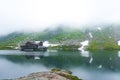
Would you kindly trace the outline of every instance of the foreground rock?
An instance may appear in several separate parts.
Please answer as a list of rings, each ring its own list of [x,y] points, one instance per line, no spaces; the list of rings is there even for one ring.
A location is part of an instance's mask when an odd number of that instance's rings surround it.
[[[32,73],[27,76],[18,78],[17,80],[82,80],[77,77],[72,75],[72,72],[59,69],[53,69],[49,72],[42,72]]]

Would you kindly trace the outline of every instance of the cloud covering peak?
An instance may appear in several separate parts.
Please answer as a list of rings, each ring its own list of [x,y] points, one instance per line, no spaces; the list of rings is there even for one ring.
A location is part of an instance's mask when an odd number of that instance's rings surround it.
[[[44,29],[47,27],[55,26],[55,25],[59,24],[76,25],[86,24],[93,23],[119,23],[120,19],[120,4],[119,6],[120,1],[118,0],[0,0],[0,30],[1,34],[17,30],[37,30]]]

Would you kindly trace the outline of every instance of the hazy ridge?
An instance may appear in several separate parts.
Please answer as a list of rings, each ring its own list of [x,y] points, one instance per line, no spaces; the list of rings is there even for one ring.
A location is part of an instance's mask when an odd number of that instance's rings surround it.
[[[43,31],[39,32],[40,31],[36,32],[13,32],[7,35],[3,36],[0,37],[0,46],[16,46],[19,44],[17,43],[22,43],[28,41],[40,40],[41,41],[48,41],[52,43],[61,43],[65,45],[80,45],[79,43],[82,41],[89,40],[90,44],[88,48],[91,49],[119,49],[119,45],[118,47],[117,42],[118,41],[120,40],[120,27],[118,26],[107,25],[106,27],[105,25],[100,27],[98,26],[99,27],[95,26],[94,28],[87,27],[89,28],[75,29],[68,27],[57,27],[53,29],[48,28]]]

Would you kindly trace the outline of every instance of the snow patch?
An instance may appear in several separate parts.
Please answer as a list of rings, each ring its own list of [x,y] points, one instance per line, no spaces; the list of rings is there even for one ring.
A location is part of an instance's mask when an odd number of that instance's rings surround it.
[[[78,50],[84,50],[86,46],[89,46],[89,40],[85,40],[87,41],[80,42],[81,46],[82,45],[79,49],[78,47]]]
[[[52,46],[52,47],[55,46],[59,46],[61,44],[54,44],[47,42],[49,41],[44,41],[43,44],[43,46],[47,47]]]
[[[85,40],[85,41],[79,43],[83,46],[80,47],[83,48],[86,46],[89,46],[89,40]]]
[[[50,44],[50,46],[53,46],[51,47],[55,46],[59,46],[61,44]]]
[[[50,43],[48,41],[44,41],[43,44],[43,46],[48,47],[50,46]]]
[[[86,46],[90,45],[89,44],[89,41],[87,40],[84,41],[79,43],[82,45],[80,48],[77,49],[81,51],[81,56],[85,57],[89,57],[89,52],[84,50]]]
[[[120,46],[120,39],[118,42],[118,46]]]
[[[93,36],[90,31],[89,34],[90,38],[93,38]]]

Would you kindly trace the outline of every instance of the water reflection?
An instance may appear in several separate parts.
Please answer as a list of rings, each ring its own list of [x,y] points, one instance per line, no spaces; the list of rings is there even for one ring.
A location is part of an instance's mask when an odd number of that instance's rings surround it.
[[[93,59],[93,57],[91,57],[89,61],[90,65],[92,63]]]
[[[64,69],[68,69],[73,71],[73,73],[78,73],[73,70],[76,69],[77,69],[79,74],[76,74],[81,77],[80,74],[81,74],[80,69],[81,71],[90,72],[87,74],[95,75],[96,71],[97,72],[102,75],[100,71],[107,72],[115,73],[120,72],[120,60],[119,55],[120,53],[117,51],[101,51],[87,52],[83,53],[78,51],[56,51],[52,50],[54,51],[40,52],[30,52],[12,51],[0,51],[0,63],[2,66],[0,68],[0,77],[2,78],[6,78],[11,75],[6,72],[8,71],[12,72],[14,71],[9,68],[13,68],[16,74],[18,75],[17,73],[21,74],[22,73],[18,70],[22,68],[24,70],[22,70],[24,74],[29,73],[31,73],[28,71],[35,72],[35,71],[50,70],[52,68],[56,67]],[[15,77],[15,73],[14,76],[12,74],[11,76]],[[92,79],[90,80],[94,80],[96,79]],[[1,76],[4,75],[4,77]],[[82,77],[84,77],[83,75]],[[87,80],[89,80],[88,78]],[[6,74],[8,75],[5,75]]]
[[[119,63],[120,59],[116,56],[119,56],[115,53],[117,53],[117,51],[100,51],[102,52],[98,51],[100,52],[94,52],[92,55],[92,56],[94,60],[91,65],[94,66],[92,65],[97,66],[102,65],[102,68],[113,71],[117,71],[120,70],[120,61]]]
[[[81,55],[79,55],[79,52],[75,51],[77,52],[52,52],[48,51],[50,52],[21,52],[21,55],[15,55],[11,54],[7,55],[1,55],[0,57],[4,58],[15,63],[31,63],[31,61],[38,64],[39,62],[39,64],[43,64],[47,67],[51,67],[51,66],[63,68],[66,68],[74,66],[74,67],[77,66],[83,66],[95,68],[101,68],[101,67],[109,70],[113,70],[115,71],[120,70],[120,59],[116,53],[117,53],[116,51],[110,52],[112,51],[103,51],[87,53],[81,53]]]
[[[102,68],[102,65],[99,65],[98,67],[99,69]]]
[[[120,51],[118,51],[118,57],[120,57]]]
[[[80,54],[81,52],[81,56],[86,57],[90,57],[89,51],[81,50]]]
[[[26,55],[24,56],[28,59],[41,59],[45,57],[44,55]]]

